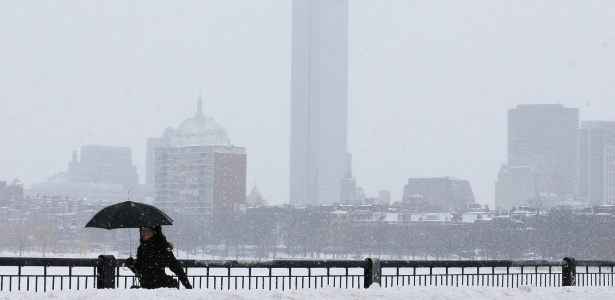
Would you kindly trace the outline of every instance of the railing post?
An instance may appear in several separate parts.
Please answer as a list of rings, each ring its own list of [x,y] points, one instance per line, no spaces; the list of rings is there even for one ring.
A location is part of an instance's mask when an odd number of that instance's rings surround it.
[[[364,269],[364,288],[369,288],[373,282],[374,283],[381,284],[381,267],[380,260],[376,258],[366,258],[367,264]]]
[[[98,259],[97,268],[97,289],[107,289],[105,288],[114,289],[115,287],[115,272],[117,265],[117,261],[113,255],[99,255]]]
[[[562,267],[562,286],[575,286],[576,284],[576,265],[577,267],[576,260],[573,258],[567,257],[563,259],[566,263],[566,265]]]

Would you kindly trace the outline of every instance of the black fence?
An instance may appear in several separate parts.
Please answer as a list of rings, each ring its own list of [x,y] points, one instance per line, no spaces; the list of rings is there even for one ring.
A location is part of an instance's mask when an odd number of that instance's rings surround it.
[[[551,261],[541,260],[493,260],[427,261],[381,260],[374,258],[362,260],[294,260],[246,261],[180,260],[194,288],[199,289],[263,289],[268,290],[313,289],[331,286],[341,288],[368,288],[373,284],[378,284],[382,287],[405,286],[480,286],[515,287],[526,285],[550,287],[569,286],[613,286],[615,281],[615,261],[576,260],[572,258]],[[103,288],[128,288],[139,283],[129,269],[122,267],[123,259],[116,260],[113,256],[102,255],[97,259],[59,258],[0,258],[0,291],[27,290],[38,291]]]
[[[99,265],[102,261],[101,259],[53,258],[33,258],[11,257],[0,257],[0,291],[11,291],[15,290],[40,291],[74,289],[82,289],[95,288],[99,286],[96,281],[101,275]]]

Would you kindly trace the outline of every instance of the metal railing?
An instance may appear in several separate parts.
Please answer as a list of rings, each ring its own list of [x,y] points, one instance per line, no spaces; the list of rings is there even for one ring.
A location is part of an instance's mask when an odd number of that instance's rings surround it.
[[[247,261],[179,260],[195,289],[263,289],[268,290],[313,289],[326,287],[351,288],[368,288],[375,283],[383,287],[404,286],[482,286],[515,287],[524,285],[557,287],[562,286],[615,286],[615,261],[596,261],[567,258],[560,260],[510,260],[426,261],[380,260],[372,257],[365,260],[293,260]],[[59,258],[26,258],[0,257],[0,291],[26,290],[41,291],[71,289],[112,288],[129,288],[135,284],[135,278],[131,271],[122,267],[123,259],[116,260],[113,256],[102,255],[97,259]]]
[[[359,288],[363,287],[367,261],[361,260],[284,260],[262,261],[214,261],[180,260],[181,264],[185,268],[194,288],[231,289],[256,289],[279,290],[313,288],[320,288],[330,286],[344,288]]]
[[[41,291],[55,290],[96,288],[98,275],[97,270],[100,260],[94,258],[88,259],[66,258],[36,258],[14,257],[0,257],[0,291],[26,290]]]
[[[576,261],[576,285],[583,286],[615,286],[615,261],[604,261],[582,260]]]
[[[568,286],[573,284],[570,280],[575,277],[569,275],[570,271],[567,267],[570,263],[569,258],[559,261],[518,261],[498,260],[476,261],[380,261],[383,272],[380,283],[383,287],[402,286],[480,286],[517,287],[523,285],[546,286],[556,287],[564,285]]]

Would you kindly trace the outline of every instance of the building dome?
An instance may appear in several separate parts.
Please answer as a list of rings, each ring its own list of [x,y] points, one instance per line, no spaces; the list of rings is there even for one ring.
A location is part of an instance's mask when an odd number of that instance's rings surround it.
[[[16,177],[16,178],[12,179],[14,180],[10,183],[10,187],[11,186],[23,187],[23,182],[22,184],[21,180]]]
[[[202,99],[199,95],[197,110],[195,116],[187,119],[178,126],[173,132],[171,140],[171,144],[174,146],[199,145],[223,145],[228,146],[230,143],[226,130],[219,125],[213,118],[205,117],[202,110]]]
[[[176,135],[185,137],[196,136],[205,136],[212,135],[227,138],[226,132],[214,119],[207,117],[196,117],[187,119],[179,125],[176,131]]]

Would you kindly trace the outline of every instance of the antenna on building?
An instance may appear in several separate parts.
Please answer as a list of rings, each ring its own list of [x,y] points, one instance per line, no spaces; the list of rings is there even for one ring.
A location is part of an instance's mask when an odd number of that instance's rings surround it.
[[[195,114],[195,118],[201,118],[201,119],[205,118],[204,115],[202,105],[201,86],[201,80],[199,77],[199,94],[197,104],[197,110]]]

